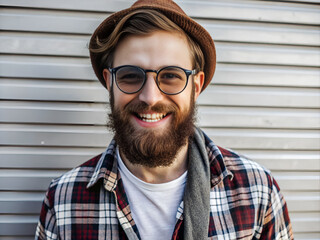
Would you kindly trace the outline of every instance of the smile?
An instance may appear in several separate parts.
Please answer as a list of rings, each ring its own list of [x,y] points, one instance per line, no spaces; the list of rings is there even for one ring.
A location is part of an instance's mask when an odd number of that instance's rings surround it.
[[[141,120],[147,122],[157,122],[163,119],[167,114],[161,113],[153,113],[151,114],[137,114],[137,117]]]

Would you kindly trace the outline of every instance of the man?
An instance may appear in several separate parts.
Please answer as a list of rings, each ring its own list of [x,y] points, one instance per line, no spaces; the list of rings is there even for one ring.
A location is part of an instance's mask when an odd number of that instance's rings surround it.
[[[99,80],[109,90],[111,110],[108,126],[114,131],[114,139],[105,152],[72,170],[52,182],[45,197],[35,239],[215,239],[293,239],[286,203],[279,191],[279,187],[268,171],[257,164],[231,151],[218,147],[199,129],[194,126],[195,116],[195,102],[197,98],[210,82],[215,70],[215,49],[213,41],[207,31],[190,18],[171,0],[138,0],[131,8],[115,13],[101,23],[94,33],[90,41],[90,55],[93,68]]]

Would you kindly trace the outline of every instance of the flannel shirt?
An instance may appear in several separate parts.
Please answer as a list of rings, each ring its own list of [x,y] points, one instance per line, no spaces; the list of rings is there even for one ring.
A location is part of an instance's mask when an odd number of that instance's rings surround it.
[[[35,239],[82,239],[91,240],[95,239],[104,240],[140,239],[139,231],[132,216],[117,164],[116,143],[112,141],[106,151],[102,154],[93,158],[87,162],[52,181],[44,199],[37,229]],[[270,174],[270,172],[254,162],[229,150],[218,147],[205,135],[205,142],[208,155],[210,161],[211,179],[210,203],[211,207],[208,234],[208,239],[293,239],[290,221],[285,201],[276,182]],[[183,239],[183,200],[176,214],[177,219],[172,239]]]

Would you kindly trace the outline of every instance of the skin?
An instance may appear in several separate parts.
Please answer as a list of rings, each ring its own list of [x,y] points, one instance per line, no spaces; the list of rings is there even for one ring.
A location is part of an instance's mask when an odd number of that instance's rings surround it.
[[[171,33],[163,31],[157,31],[145,36],[131,36],[127,37],[120,42],[115,50],[113,67],[124,65],[135,65],[147,69],[152,69],[157,70],[165,66],[173,65],[192,70],[192,63],[189,46],[185,37],[177,33]],[[200,93],[204,82],[204,74],[202,71],[192,77],[190,75],[188,84],[186,88],[182,93],[175,95],[167,95],[161,92],[158,88],[155,81],[156,73],[147,73],[147,80],[142,90],[134,94],[126,94],[120,91],[114,83],[113,87],[115,108],[123,109],[129,103],[133,101],[142,101],[152,106],[158,103],[167,104],[175,104],[179,109],[179,111],[188,111],[190,107],[190,102],[192,91],[192,80],[195,84],[195,89],[194,96],[196,101]],[[121,156],[128,169],[137,177],[146,182],[153,183],[162,183],[174,180],[183,174],[187,169],[187,153],[188,147],[187,143],[180,149],[173,164],[167,167],[163,167],[149,168],[145,166],[130,163],[120,151]],[[168,127],[172,120],[171,114],[154,122],[146,122],[132,115],[130,122],[138,129],[147,129],[150,131],[157,131],[159,134]],[[106,69],[102,72],[109,92],[110,90],[111,73]],[[157,114],[149,110],[140,114]]]

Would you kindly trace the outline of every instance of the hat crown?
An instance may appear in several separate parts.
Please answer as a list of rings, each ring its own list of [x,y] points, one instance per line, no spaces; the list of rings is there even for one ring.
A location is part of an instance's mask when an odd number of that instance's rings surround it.
[[[131,7],[136,8],[144,7],[153,8],[160,8],[169,9],[177,12],[181,14],[186,15],[186,14],[174,1],[170,0],[139,0],[135,2]]]

